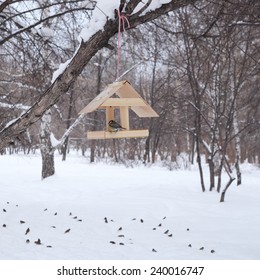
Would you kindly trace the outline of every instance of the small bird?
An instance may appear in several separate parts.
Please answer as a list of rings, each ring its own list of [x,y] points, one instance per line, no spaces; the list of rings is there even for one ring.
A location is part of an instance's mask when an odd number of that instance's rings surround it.
[[[4,208],[3,211],[3,212],[7,212]]]
[[[109,242],[112,244],[116,244],[116,242],[112,241]]]
[[[188,247],[192,247],[191,243],[190,245],[189,243]]]
[[[28,239],[27,238],[26,243],[30,243],[30,240]]]
[[[158,252],[154,249],[152,249],[152,252]]]
[[[35,244],[40,245],[42,244],[40,239],[38,237],[38,240],[34,242]]]
[[[20,221],[21,224],[25,223],[25,221],[21,220]]]
[[[77,216],[74,216],[73,219],[77,219]]]
[[[121,243],[118,244],[120,245],[125,245],[125,244],[121,242]]]
[[[69,233],[70,231],[70,229],[68,229],[63,233]]]
[[[120,125],[120,124],[113,120],[110,120],[108,123],[110,133],[111,132],[118,132],[116,131],[127,129],[123,127]]]
[[[166,234],[170,233],[169,232],[169,230],[167,230],[163,233]]]
[[[215,253],[215,250],[211,250],[211,253]]]
[[[108,223],[108,221],[106,217],[104,219],[105,223]]]
[[[26,236],[30,231],[30,228],[27,228],[26,232],[25,233]]]
[[[76,221],[81,222],[82,222],[82,219],[79,219]]]
[[[120,231],[122,230],[122,227],[121,227],[117,230]]]
[[[143,223],[144,222],[143,219],[140,219],[140,222]]]
[[[123,235],[118,235],[118,237],[126,237]]]
[[[198,250],[204,250],[204,247],[202,247]]]
[[[153,228],[153,230],[156,230],[156,228]]]
[[[50,245],[45,246],[48,248],[52,248],[52,246]]]
[[[174,234],[169,234],[168,237],[172,237],[173,235]]]
[[[187,232],[188,231],[191,229],[187,228]]]
[[[3,224],[3,227],[6,227],[6,224]]]
[[[162,226],[161,222],[158,226],[159,227],[161,227]]]

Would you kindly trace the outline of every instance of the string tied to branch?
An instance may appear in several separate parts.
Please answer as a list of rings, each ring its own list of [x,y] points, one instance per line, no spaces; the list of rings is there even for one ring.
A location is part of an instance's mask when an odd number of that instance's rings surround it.
[[[127,23],[127,27],[130,28],[130,24],[128,19],[126,13],[120,12],[120,10],[117,10],[118,16],[118,38],[117,55],[117,79],[119,78],[120,72],[120,68],[121,50],[121,29],[122,29],[124,33],[126,29],[126,25]]]

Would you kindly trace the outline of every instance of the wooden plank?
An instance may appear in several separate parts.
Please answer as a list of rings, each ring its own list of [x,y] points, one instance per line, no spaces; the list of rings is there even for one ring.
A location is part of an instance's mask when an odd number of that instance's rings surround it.
[[[143,99],[139,98],[110,98],[103,102],[99,108],[103,108],[105,106],[119,106],[117,107],[126,106],[147,106],[146,102]]]
[[[146,130],[128,130],[115,132],[101,131],[91,131],[87,132],[87,137],[89,140],[94,139],[110,139],[129,138],[140,138],[147,137],[149,136],[149,132],[146,128]]]
[[[129,130],[130,129],[129,120],[129,108],[127,107],[120,107],[120,123],[122,127],[126,128],[126,130]]]
[[[110,84],[97,96],[85,107],[78,113],[80,114],[84,114],[89,113],[94,111],[107,99],[117,92],[119,88],[123,86],[123,84],[127,81],[120,81],[122,82],[118,82],[111,84]]]
[[[118,96],[122,98],[142,98],[140,94],[131,86],[129,82],[126,81],[118,90],[117,93]],[[159,116],[147,102],[143,99],[142,99],[145,104],[145,106],[132,106],[131,109],[140,117],[159,117]]]
[[[108,123],[110,120],[114,120],[115,116],[114,107],[110,106],[111,107],[106,107],[106,130],[109,130],[109,127]]]

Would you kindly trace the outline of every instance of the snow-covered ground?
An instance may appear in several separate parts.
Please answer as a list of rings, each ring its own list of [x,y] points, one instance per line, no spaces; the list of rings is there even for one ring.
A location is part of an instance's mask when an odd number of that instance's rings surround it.
[[[244,167],[243,186],[237,187],[234,183],[227,192],[225,203],[219,203],[219,194],[215,192],[201,193],[197,169],[172,171],[157,166],[149,167],[140,166],[133,168],[101,163],[89,164],[85,158],[78,156],[69,156],[66,162],[62,162],[59,156],[56,157],[56,176],[41,181],[41,159],[39,155],[7,155],[0,158],[0,259],[140,259],[260,259],[260,170],[248,165]]]

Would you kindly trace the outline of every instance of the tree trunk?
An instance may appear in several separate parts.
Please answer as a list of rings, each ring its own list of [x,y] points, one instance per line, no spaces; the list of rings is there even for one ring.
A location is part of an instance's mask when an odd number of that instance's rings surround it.
[[[49,109],[43,116],[41,120],[40,137],[40,147],[42,159],[42,179],[44,179],[50,176],[54,175],[55,171],[54,162],[54,150],[52,146],[51,139],[50,135],[51,135],[50,129],[51,123],[51,110]]]
[[[237,110],[235,107],[234,116],[234,121],[233,119],[234,125],[235,143],[235,166],[237,178],[237,185],[243,184],[242,183],[242,176],[240,168],[241,153],[240,140],[238,124],[237,114],[236,110]]]
[[[221,195],[220,202],[224,202],[225,198],[225,195],[227,190],[235,179],[235,178],[230,177],[228,182],[226,186],[222,192]]]
[[[197,161],[199,169],[200,178],[202,191],[205,192],[205,187],[203,174],[203,170],[201,162],[200,149],[199,144],[199,140],[197,136],[196,137],[196,147],[197,157]]]
[[[72,113],[73,103],[73,92],[71,91],[70,93],[69,102],[68,117],[67,115],[66,129],[68,130],[70,128],[71,124]],[[62,145],[62,161],[65,161],[66,159],[67,152],[69,139],[69,136],[67,136],[63,144]]]
[[[215,169],[214,160],[212,155],[210,155],[208,159],[209,168],[210,176],[210,191],[214,191],[213,190],[215,187]]]
[[[150,162],[150,135],[149,135],[146,140],[145,143],[145,150],[143,158],[143,163]]]

